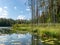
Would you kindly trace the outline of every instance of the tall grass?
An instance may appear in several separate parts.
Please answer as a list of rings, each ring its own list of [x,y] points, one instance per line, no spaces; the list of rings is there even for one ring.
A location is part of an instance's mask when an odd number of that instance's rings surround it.
[[[15,30],[12,31],[18,30],[19,31],[27,31],[31,33],[32,31],[32,27],[33,29],[33,33],[36,32],[34,33],[39,33],[39,36],[43,37],[47,37],[50,38],[48,37],[58,38],[59,40],[60,36],[60,24],[45,24],[35,25],[37,24],[33,25],[33,28],[31,24],[16,24],[11,27]]]

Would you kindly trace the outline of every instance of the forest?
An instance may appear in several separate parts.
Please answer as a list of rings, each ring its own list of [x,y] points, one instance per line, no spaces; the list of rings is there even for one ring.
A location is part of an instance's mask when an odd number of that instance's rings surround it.
[[[60,2],[59,4],[60,0],[28,0],[29,8],[30,6],[32,16],[32,20],[36,23],[38,22],[39,23],[60,23]]]
[[[18,20],[20,19],[16,20],[12,19],[0,18],[0,27],[10,27],[15,24],[27,24],[31,22],[28,20]]]
[[[11,26],[15,24],[24,24],[22,23],[27,24],[33,23],[32,22],[32,20],[34,24],[39,23],[39,24],[42,23],[60,23],[60,2],[59,4],[60,0],[28,0],[28,4],[30,9],[31,9],[31,15],[32,15],[31,19],[27,20],[19,20],[21,19],[16,20],[12,19],[0,18],[0,26]]]

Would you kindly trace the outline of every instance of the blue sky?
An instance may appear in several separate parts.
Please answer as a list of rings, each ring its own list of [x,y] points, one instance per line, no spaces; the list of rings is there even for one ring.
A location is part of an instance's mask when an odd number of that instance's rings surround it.
[[[30,19],[31,17],[30,9],[29,8],[27,2],[28,4],[27,0],[0,0],[0,18],[6,18],[19,19]]]

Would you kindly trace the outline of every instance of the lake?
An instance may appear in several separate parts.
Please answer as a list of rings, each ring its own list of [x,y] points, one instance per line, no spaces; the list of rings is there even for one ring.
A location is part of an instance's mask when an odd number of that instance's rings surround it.
[[[10,29],[10,27],[0,27],[0,31],[2,29],[2,34],[0,35],[0,45],[32,45],[32,42],[34,42],[34,44],[33,45],[35,45],[35,42],[38,42],[36,41],[36,38],[35,38],[36,36],[32,39],[32,35],[30,33],[25,33],[25,34],[17,34],[17,33],[12,33],[12,34],[4,34],[4,33],[6,31],[5,29],[8,29],[9,28]],[[42,43],[41,42],[39,42],[40,44],[39,45],[42,45]],[[8,30],[9,33],[9,30]],[[4,30],[3,30],[4,29]],[[5,30],[5,31],[4,30]]]
[[[10,34],[2,35],[0,37],[0,45],[31,45],[31,37],[32,37],[29,33],[25,34],[17,34],[13,33],[15,34],[12,34],[8,35]]]
[[[32,35],[28,33],[24,34],[17,34],[13,33],[15,34],[9,34],[1,35],[0,38],[0,45],[31,45],[32,44],[32,40],[30,39],[32,39]]]

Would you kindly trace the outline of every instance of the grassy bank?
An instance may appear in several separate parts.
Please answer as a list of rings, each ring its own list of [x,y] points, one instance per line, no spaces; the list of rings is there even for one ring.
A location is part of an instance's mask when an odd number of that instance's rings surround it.
[[[39,30],[39,34],[41,38],[41,42],[42,42],[47,45],[47,44],[54,45],[59,45],[60,43],[60,26],[47,26],[45,27],[40,27]]]
[[[31,24],[14,24],[16,25],[12,26],[13,31],[16,31],[14,32],[18,31],[19,33],[24,32],[30,32],[32,34],[36,34],[41,38],[41,42],[47,45],[49,44],[52,45],[59,45],[60,43],[60,24],[41,24],[37,26],[36,24],[32,26]]]

